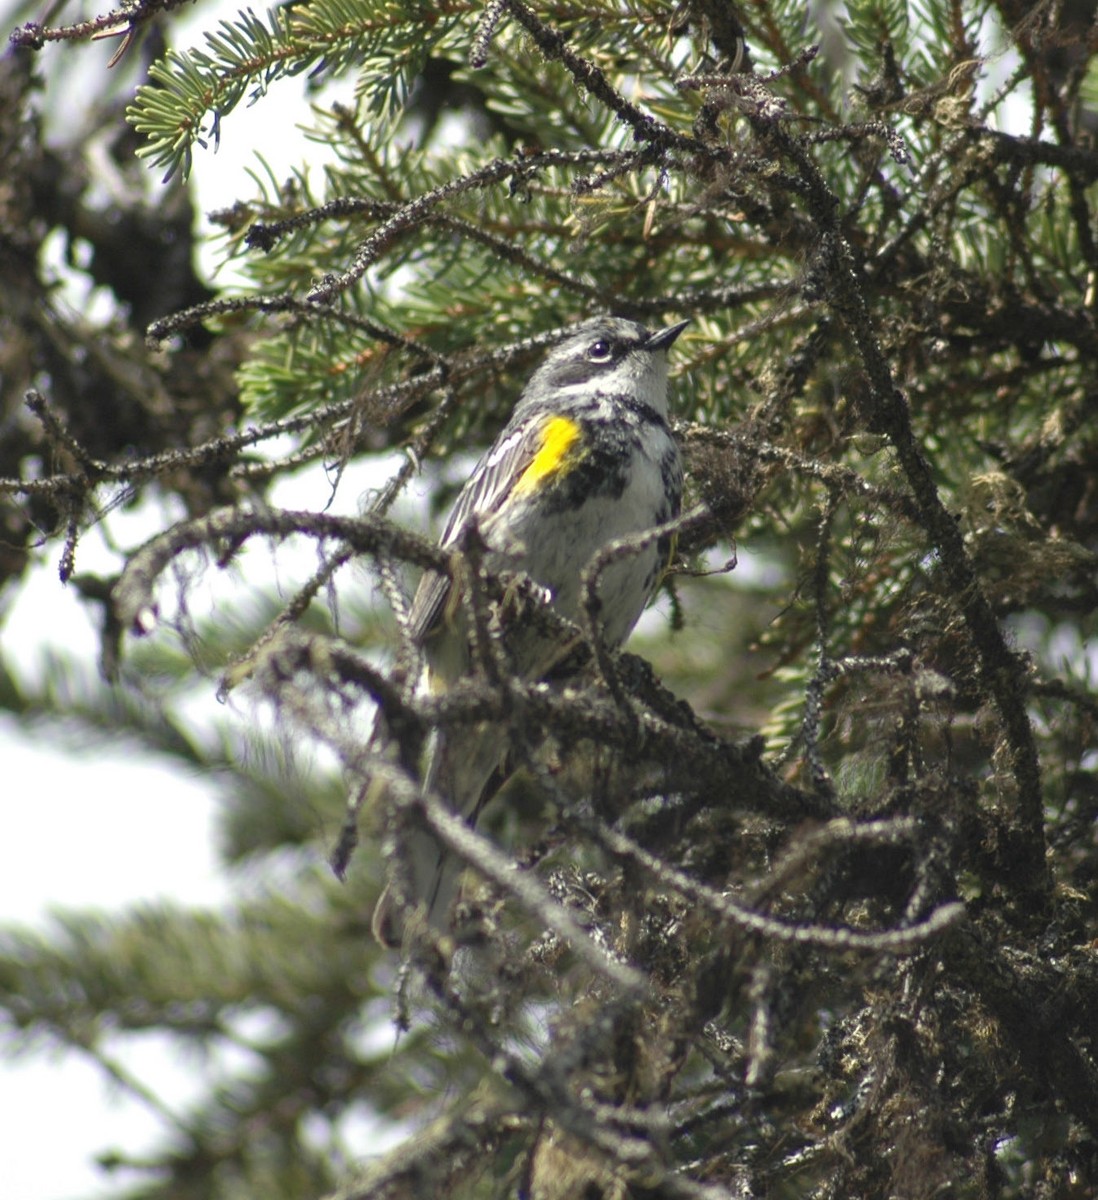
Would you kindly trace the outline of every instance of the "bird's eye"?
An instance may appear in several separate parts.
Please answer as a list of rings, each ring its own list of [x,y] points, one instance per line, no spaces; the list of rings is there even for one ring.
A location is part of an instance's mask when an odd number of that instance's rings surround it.
[[[610,359],[612,352],[610,342],[604,338],[600,338],[591,345],[588,351],[588,356],[591,361],[600,362],[604,362]]]

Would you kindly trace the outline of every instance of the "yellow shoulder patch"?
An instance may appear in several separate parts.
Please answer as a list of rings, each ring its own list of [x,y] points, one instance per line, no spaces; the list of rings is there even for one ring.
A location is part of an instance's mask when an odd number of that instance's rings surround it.
[[[581,427],[578,422],[563,416],[557,416],[550,419],[542,428],[540,446],[533,459],[515,483],[512,494],[524,495],[533,492],[549,477],[560,469],[569,452],[581,437]]]

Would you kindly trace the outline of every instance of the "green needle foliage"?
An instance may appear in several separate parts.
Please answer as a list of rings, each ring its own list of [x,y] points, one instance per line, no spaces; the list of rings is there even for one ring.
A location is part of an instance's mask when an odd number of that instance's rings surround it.
[[[0,937],[0,998],[12,1052],[62,1046],[88,1056],[162,1118],[163,1139],[150,1155],[109,1152],[111,1195],[160,1198],[453,1197],[714,1200],[718,1197],[1080,1197],[1098,1192],[1096,658],[1098,590],[1098,164],[1094,5],[688,0],[448,3],[316,0],[220,21],[195,50],[169,49],[171,4],[137,2],[79,26],[22,26],[2,64],[0,238],[12,280],[0,301],[4,579],[12,596],[32,563],[48,553],[103,626],[103,684],[56,657],[37,685],[0,664],[0,704],[31,733],[48,725],[127,738],[210,778],[220,800],[220,851],[240,894],[223,912],[63,913],[41,934],[10,928]],[[419,569],[457,569],[426,536],[556,332],[606,310],[659,326],[691,318],[673,353],[673,414],[687,464],[688,512],[661,605],[621,657],[588,642],[588,661],[559,686],[512,678],[490,652],[496,606],[523,614],[523,591],[486,577],[473,590],[488,662],[451,696],[422,695],[406,600]],[[235,281],[217,292],[194,272],[190,185],[236,145],[235,110],[304,74],[311,106],[300,114],[318,156],[282,180],[259,165],[254,192],[212,216]],[[86,135],[48,148],[35,113],[37,47],[108,31],[121,36],[119,67],[146,53],[122,123],[108,96],[93,120],[123,188],[107,210]],[[414,822],[429,822],[472,867],[451,939],[425,935],[400,957],[369,940],[370,912]],[[479,720],[497,724],[521,766],[472,834],[421,784],[417,746]],[[184,1109],[117,1051],[155,1030],[202,1058],[204,1091]],[[57,234],[86,278],[114,301],[108,318],[66,308],[42,265]],[[80,537],[102,523],[117,561],[107,578],[82,574]],[[210,733],[187,706],[213,694],[232,702]],[[402,753],[380,757],[369,730],[379,707]],[[142,538],[114,532],[132,509],[150,518]],[[337,844],[345,883],[325,863]]]

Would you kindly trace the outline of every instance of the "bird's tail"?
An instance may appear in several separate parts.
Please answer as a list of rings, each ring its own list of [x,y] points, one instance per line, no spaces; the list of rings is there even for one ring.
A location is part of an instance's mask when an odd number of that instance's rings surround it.
[[[402,839],[397,870],[402,870],[407,888],[406,903],[398,904],[393,883],[387,884],[375,907],[371,928],[376,938],[383,946],[400,948],[417,924],[422,924],[439,934],[449,933],[452,907],[458,895],[464,865],[422,824]],[[439,803],[474,824],[497,779],[503,754],[498,731],[479,727],[466,731],[437,732],[430,748],[422,786],[429,803]]]

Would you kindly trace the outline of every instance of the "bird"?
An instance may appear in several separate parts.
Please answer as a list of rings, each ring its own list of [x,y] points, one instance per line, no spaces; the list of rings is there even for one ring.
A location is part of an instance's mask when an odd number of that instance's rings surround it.
[[[668,420],[668,352],[689,320],[654,331],[625,317],[595,316],[576,324],[551,348],[521,391],[510,419],[476,465],[457,498],[440,539],[441,549],[459,550],[474,530],[488,573],[512,572],[527,579],[557,614],[575,623],[581,619],[584,569],[611,540],[652,529],[680,515],[683,486],[682,460]],[[421,786],[471,823],[484,805],[508,751],[507,738],[500,730],[478,726],[435,731],[429,742]],[[475,670],[469,619],[452,575],[430,570],[420,580],[409,611],[408,630],[426,662],[425,686],[437,694]],[[382,946],[399,948],[413,920],[444,934],[462,868],[425,828],[408,837],[409,906],[394,904],[392,884],[385,888],[373,912],[372,931]],[[670,557],[670,539],[662,539],[609,563],[598,578],[598,632],[605,646],[617,648],[626,640],[657,587]],[[502,632],[508,662],[520,679],[538,681],[559,664],[576,642],[533,630],[529,621]]]

